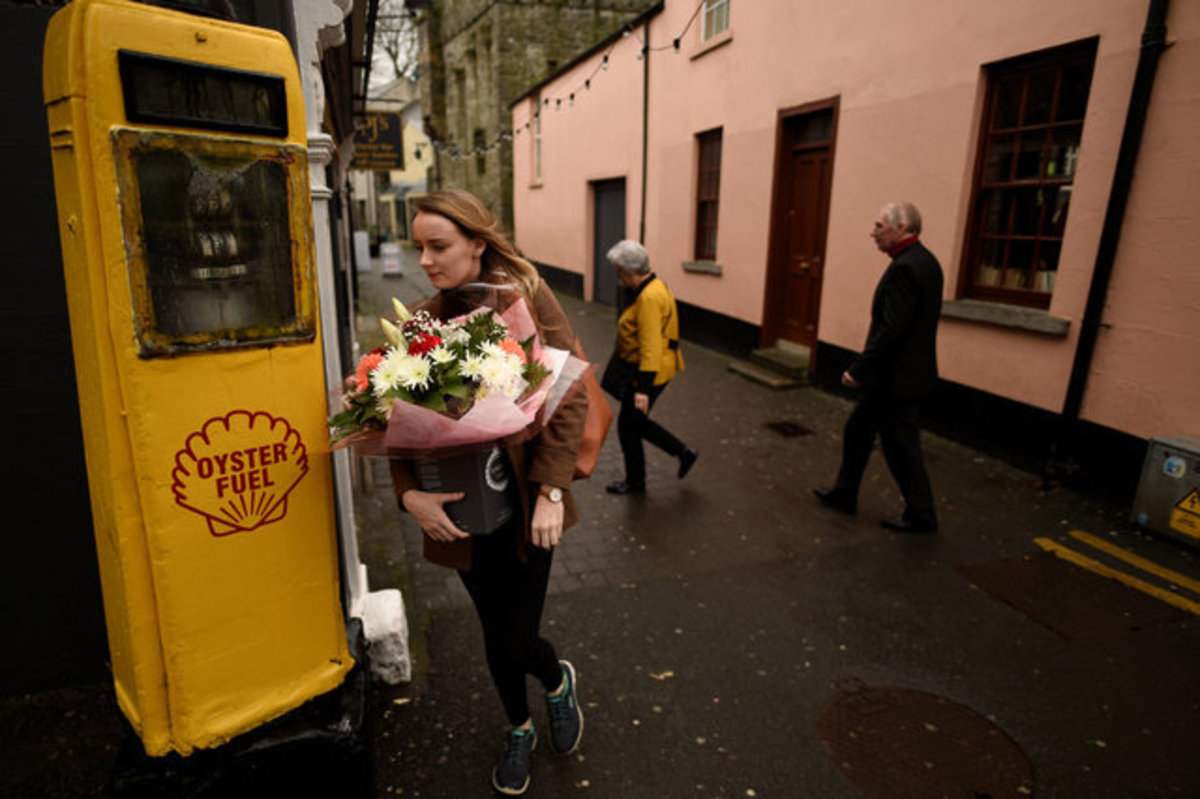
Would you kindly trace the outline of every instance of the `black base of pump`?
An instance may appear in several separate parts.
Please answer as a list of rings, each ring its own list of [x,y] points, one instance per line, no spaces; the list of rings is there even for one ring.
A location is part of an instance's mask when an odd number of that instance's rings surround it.
[[[374,777],[370,739],[365,728],[367,723],[366,704],[370,679],[360,619],[348,619],[347,628],[350,650],[356,663],[341,686],[264,725],[212,750],[199,750],[186,758],[175,754],[150,758],[131,727],[116,760],[111,779],[111,795],[123,799],[149,799],[153,798],[194,799],[282,795],[372,797]]]

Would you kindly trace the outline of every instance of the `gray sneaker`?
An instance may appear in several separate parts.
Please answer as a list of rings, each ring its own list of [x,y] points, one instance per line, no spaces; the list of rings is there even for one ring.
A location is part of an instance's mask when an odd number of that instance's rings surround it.
[[[546,699],[551,738],[551,748],[556,755],[567,755],[573,753],[578,747],[583,733],[583,718],[577,702],[576,689],[576,671],[569,661],[561,660],[560,664],[566,687],[559,695],[553,697],[547,694]]]
[[[524,793],[530,784],[531,752],[536,748],[537,740],[536,732],[532,727],[528,729],[513,728],[509,732],[505,750],[492,773],[492,784],[497,791],[506,795],[519,795]]]

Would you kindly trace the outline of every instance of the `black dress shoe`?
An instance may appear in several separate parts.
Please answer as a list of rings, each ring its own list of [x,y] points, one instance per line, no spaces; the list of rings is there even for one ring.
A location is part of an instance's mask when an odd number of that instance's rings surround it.
[[[606,491],[611,494],[619,495],[623,495],[635,493],[643,493],[645,489],[644,485],[631,484],[624,481],[617,481],[606,486]]]
[[[856,501],[840,491],[836,488],[814,487],[812,490],[823,505],[847,514],[854,514],[856,511]]]
[[[882,527],[896,532],[905,533],[936,533],[938,528],[936,522],[911,521],[902,517],[900,518],[884,518],[880,523]]]
[[[680,465],[678,469],[677,476],[680,480],[685,477],[694,465],[699,456],[699,452],[690,448],[686,448],[679,456]]]

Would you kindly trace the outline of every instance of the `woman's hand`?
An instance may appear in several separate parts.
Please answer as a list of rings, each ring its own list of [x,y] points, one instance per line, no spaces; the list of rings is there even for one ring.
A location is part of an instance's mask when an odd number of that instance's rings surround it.
[[[447,503],[459,501],[465,498],[465,492],[447,493],[436,493],[410,489],[402,495],[401,500],[404,507],[416,520],[425,534],[435,541],[448,542],[469,537],[469,534],[459,529],[446,514],[443,506]]]
[[[548,498],[539,494],[535,505],[531,527],[531,538],[534,545],[544,549],[551,549],[559,543],[562,534],[564,513],[562,502],[553,502]]]
[[[634,407],[645,416],[649,411],[649,398],[648,394],[640,392],[635,392],[633,397],[634,401]]]

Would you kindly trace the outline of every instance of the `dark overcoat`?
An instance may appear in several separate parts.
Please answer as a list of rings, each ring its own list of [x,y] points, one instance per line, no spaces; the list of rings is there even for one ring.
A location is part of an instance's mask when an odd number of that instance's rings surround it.
[[[864,351],[847,370],[865,391],[893,400],[917,399],[931,391],[937,383],[936,333],[942,302],[943,272],[935,256],[917,240],[895,256],[877,285],[872,304],[871,319]]]

